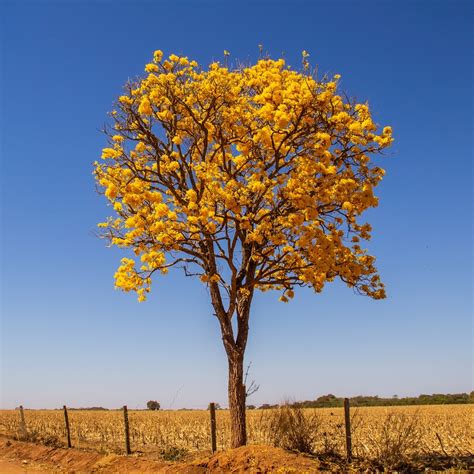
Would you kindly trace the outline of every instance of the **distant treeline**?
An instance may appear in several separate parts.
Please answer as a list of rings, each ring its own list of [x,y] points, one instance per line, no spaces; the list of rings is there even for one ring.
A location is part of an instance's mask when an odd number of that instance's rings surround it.
[[[377,396],[358,396],[349,398],[352,407],[389,406],[423,405],[448,404],[463,404],[474,403],[474,390],[469,393],[445,394],[422,394],[416,397],[399,397],[395,395],[389,398],[385,398]],[[321,408],[342,407],[345,399],[331,394],[317,397],[315,400],[298,401],[290,404],[296,407],[309,408]],[[69,410],[84,410],[89,411],[93,410],[102,411],[119,411],[123,408],[107,408],[93,406],[95,407],[84,407],[78,408],[68,407]],[[278,408],[279,405],[264,404],[258,407],[254,405],[247,405],[247,409],[267,409]],[[179,411],[193,411],[199,409],[189,408],[180,408]],[[133,411],[146,411],[147,409],[132,408]],[[216,403],[216,409],[221,409],[220,405]]]
[[[94,406],[95,407],[79,407],[81,408],[68,407],[68,410],[81,411],[81,410],[88,411],[109,411],[120,410],[118,409],[111,409],[102,407],[98,407]]]
[[[402,397],[394,396],[390,398],[385,398],[377,396],[358,396],[350,398],[350,403],[352,407],[382,406],[430,405],[439,404],[461,404],[474,403],[474,391],[469,394],[465,393],[451,394],[431,394],[433,395],[422,394],[417,397]],[[304,408],[320,408],[343,407],[344,398],[336,396],[332,394],[321,396],[314,400],[295,402],[291,405]],[[263,409],[276,408],[278,405],[263,404],[258,408]],[[253,405],[248,408],[256,408]]]

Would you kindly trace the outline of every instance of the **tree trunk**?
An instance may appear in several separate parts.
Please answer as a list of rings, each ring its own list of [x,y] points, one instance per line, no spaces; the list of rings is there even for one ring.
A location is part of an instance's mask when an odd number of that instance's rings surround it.
[[[236,448],[245,445],[247,440],[246,427],[246,416],[245,412],[246,406],[246,390],[244,385],[243,362],[243,353],[241,354],[234,354],[228,357],[229,372],[228,389],[229,405],[231,424],[231,447]]]
[[[253,295],[253,287],[245,291],[241,291],[242,280],[239,284],[239,292],[233,295],[229,304],[229,310],[225,310],[223,305],[219,287],[216,282],[210,282],[210,293],[213,306],[221,327],[222,339],[227,356],[229,373],[228,380],[228,393],[231,424],[231,448],[237,448],[245,445],[247,440],[246,429],[246,389],[244,385],[244,372],[243,367],[244,355],[248,336],[250,307]],[[255,270],[255,264],[251,261],[247,266],[246,278],[253,277]],[[235,313],[237,320],[237,335],[235,338],[232,324],[232,317]],[[216,265],[210,269],[215,273]],[[237,291],[235,286],[234,293]]]

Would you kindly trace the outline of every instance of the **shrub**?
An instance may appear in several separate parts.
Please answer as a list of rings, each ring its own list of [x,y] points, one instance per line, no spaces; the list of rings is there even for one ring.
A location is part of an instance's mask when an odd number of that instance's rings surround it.
[[[286,402],[277,408],[269,410],[262,414],[262,423],[266,438],[272,445],[286,449],[298,451],[304,453],[313,453],[313,449],[314,443],[319,433],[321,424],[320,418],[314,413],[305,413],[304,409],[288,402]]]
[[[408,462],[409,455],[415,453],[421,441],[422,436],[419,413],[407,414],[393,411],[388,413],[378,426],[374,427],[369,435],[370,444],[375,455],[376,460],[381,463],[384,467],[391,469]]]
[[[188,453],[187,449],[183,448],[179,448],[173,446],[166,449],[162,449],[160,452],[161,457],[165,460],[168,461],[179,461],[186,457]]]

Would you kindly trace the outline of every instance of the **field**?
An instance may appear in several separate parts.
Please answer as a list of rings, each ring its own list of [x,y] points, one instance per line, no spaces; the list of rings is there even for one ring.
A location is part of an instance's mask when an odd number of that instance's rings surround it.
[[[352,442],[354,455],[359,458],[385,461],[391,457],[441,456],[445,457],[464,458],[473,454],[472,421],[473,405],[438,405],[434,406],[378,407],[352,409]],[[197,411],[129,411],[131,448],[134,452],[139,451],[178,459],[194,452],[208,452],[210,448],[209,412]],[[123,415],[121,411],[89,411],[69,410],[69,416],[73,447],[91,448],[103,453],[122,453],[124,448]],[[339,408],[304,409],[305,418],[311,419],[311,440],[313,452],[323,454],[344,455],[345,444],[343,410]],[[49,445],[60,446],[66,443],[63,410],[25,410],[25,419],[29,438]],[[248,428],[249,444],[272,444],[275,440],[271,422],[273,410],[248,410]],[[21,434],[19,411],[3,409],[0,413],[0,434],[17,437]],[[230,430],[228,411],[220,409],[217,413],[217,444],[219,449],[229,448]]]

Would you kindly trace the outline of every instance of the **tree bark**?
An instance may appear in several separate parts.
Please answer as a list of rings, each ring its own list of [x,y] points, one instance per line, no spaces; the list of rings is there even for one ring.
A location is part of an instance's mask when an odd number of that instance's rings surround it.
[[[231,447],[236,448],[245,445],[247,440],[246,427],[246,390],[244,384],[243,359],[243,352],[228,357],[229,374],[228,385],[229,406],[231,423]]]

